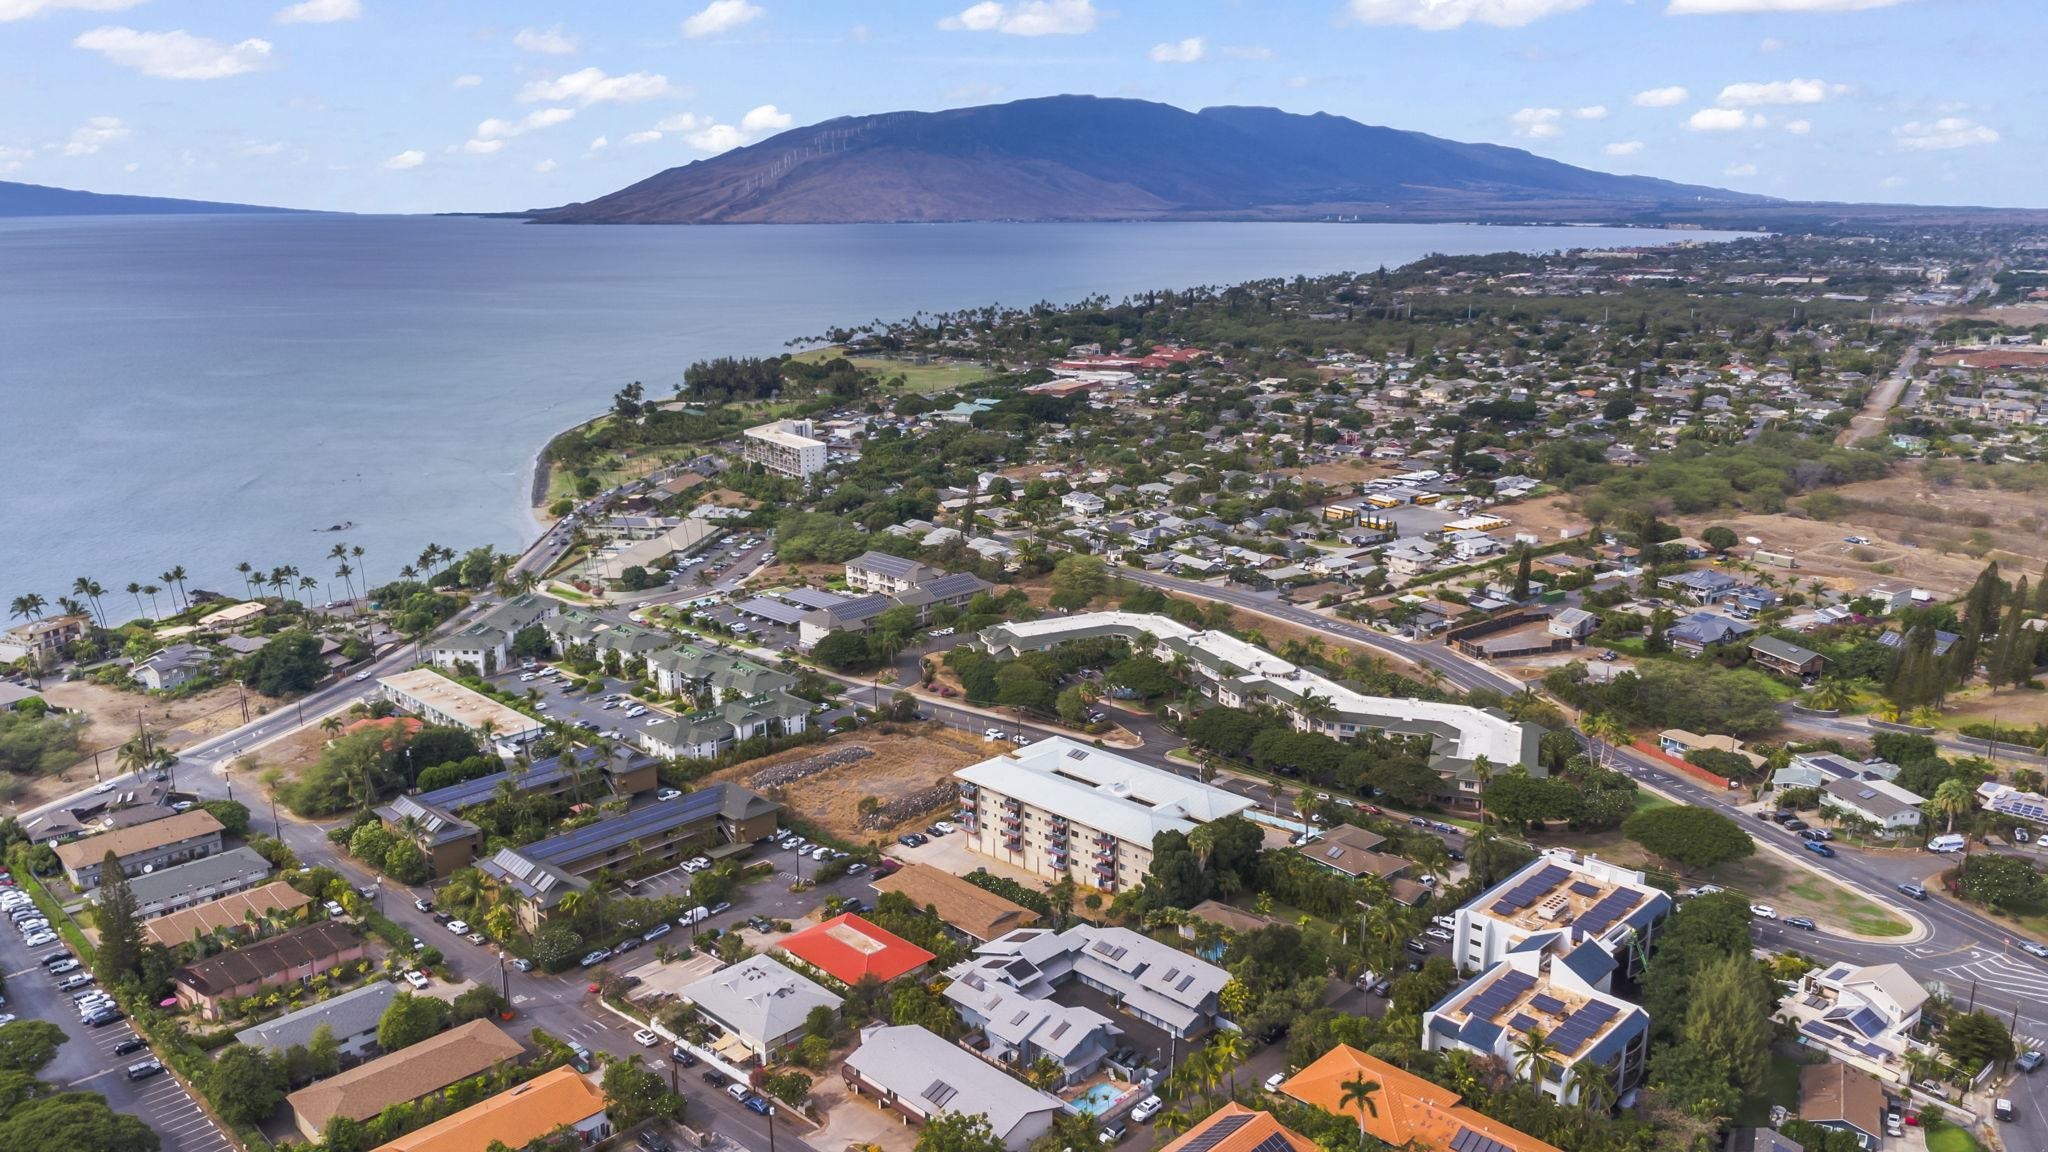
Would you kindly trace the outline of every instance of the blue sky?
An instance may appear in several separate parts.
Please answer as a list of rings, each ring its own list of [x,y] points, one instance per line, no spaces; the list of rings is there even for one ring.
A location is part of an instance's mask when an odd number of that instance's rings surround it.
[[[847,114],[956,106],[1067,92],[1146,98],[1181,105],[1258,104],[1518,146],[1570,163],[1797,198],[2048,206],[2047,73],[2030,66],[2048,42],[2048,0],[1022,0],[839,3],[793,0],[543,3],[532,0],[0,0],[0,178],[81,188],[361,211],[499,210],[576,201],[795,125]]]

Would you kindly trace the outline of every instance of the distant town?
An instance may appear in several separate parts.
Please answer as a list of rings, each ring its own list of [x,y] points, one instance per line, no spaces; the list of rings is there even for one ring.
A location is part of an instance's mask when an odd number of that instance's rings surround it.
[[[0,646],[0,907],[9,913],[0,1066],[93,1088],[107,1148],[439,1152],[606,1147],[912,1152],[1374,1152],[1590,1152],[2048,1148],[2048,1095],[2033,1088],[2048,1040],[2048,694],[2040,691],[2048,600],[2048,239],[2026,231],[1925,226],[1519,256],[1435,257],[1401,268],[916,317],[814,334],[784,356],[693,363],[676,382],[623,384],[606,412],[547,445],[533,491],[543,534],[520,555],[428,544],[416,558],[366,555],[339,525],[323,559],[240,564],[241,587],[197,589],[183,567],[14,591]]]

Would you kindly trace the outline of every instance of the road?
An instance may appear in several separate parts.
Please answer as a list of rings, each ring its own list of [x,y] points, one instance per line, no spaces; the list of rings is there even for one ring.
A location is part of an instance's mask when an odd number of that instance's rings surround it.
[[[1928,341],[1922,340],[1910,345],[1894,369],[1870,394],[1863,408],[1837,438],[1837,445],[1847,447],[1882,432],[1888,421],[1890,413],[1908,390],[1914,368],[1929,345]],[[1917,404],[1917,393],[1908,402],[1909,409]]]
[[[2031,748],[1964,737],[1945,732],[1933,733],[1934,742],[1941,750],[1959,756],[1976,756],[2039,768],[2048,767],[2048,757]],[[1824,735],[1848,737],[1860,741],[1867,741],[1882,731],[1871,726],[1868,717],[1854,716],[1843,717],[1818,715],[1796,709],[1789,705],[1781,705],[1779,710],[1788,726]]]

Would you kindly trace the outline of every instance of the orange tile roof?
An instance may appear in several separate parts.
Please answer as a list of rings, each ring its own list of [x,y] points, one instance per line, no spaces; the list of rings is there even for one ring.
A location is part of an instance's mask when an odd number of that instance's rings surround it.
[[[1269,1112],[1252,1110],[1233,1101],[1218,1109],[1165,1147],[1161,1152],[1178,1152],[1199,1140],[1207,1152],[1248,1152],[1276,1135],[1296,1152],[1321,1152],[1314,1142],[1279,1123]]]
[[[598,1086],[566,1064],[380,1146],[374,1152],[476,1152],[496,1142],[519,1149],[563,1124],[576,1125],[605,1110],[605,1100]]]
[[[891,981],[932,961],[935,955],[853,914],[842,914],[781,940],[779,948],[849,986],[871,975],[882,982]]]
[[[1338,1045],[1284,1083],[1280,1091],[1296,1100],[1357,1121],[1359,1108],[1342,1106],[1343,1085],[1358,1076],[1381,1085],[1372,1098],[1376,1111],[1368,1110],[1364,1118],[1365,1131],[1388,1145],[1448,1152],[1462,1129],[1489,1137],[1510,1152],[1559,1152],[1551,1145],[1462,1105],[1457,1093],[1346,1045]]]

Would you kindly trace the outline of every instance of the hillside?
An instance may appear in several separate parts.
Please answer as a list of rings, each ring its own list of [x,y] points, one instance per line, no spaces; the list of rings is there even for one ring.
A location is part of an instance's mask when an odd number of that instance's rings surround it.
[[[123,215],[209,214],[290,212],[299,210],[239,204],[142,196],[104,194],[14,182],[0,181],[0,217]]]
[[[1458,142],[1324,114],[1296,115],[1269,108],[1221,107],[1194,112],[1141,100],[1062,96],[930,113],[904,112],[838,119],[787,131],[754,145],[666,171],[593,201],[536,212],[532,218],[553,223],[830,223],[899,221],[1309,218],[1336,215],[1399,219],[1563,219],[1742,209],[1774,203],[1766,197],[1578,168],[1512,148]]]

